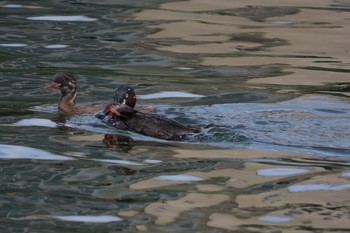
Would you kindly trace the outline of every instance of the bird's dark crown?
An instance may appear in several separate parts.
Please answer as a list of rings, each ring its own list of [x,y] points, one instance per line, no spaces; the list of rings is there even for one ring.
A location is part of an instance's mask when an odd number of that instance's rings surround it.
[[[119,104],[123,104],[127,105],[132,108],[134,108],[136,104],[136,94],[132,87],[131,87],[127,85],[122,85],[118,87],[115,92],[114,104],[118,105]]]
[[[74,76],[67,72],[59,72],[54,76],[53,83],[55,83],[59,85],[58,88],[63,88],[68,87],[70,89],[75,89],[76,87],[76,78],[75,80]]]

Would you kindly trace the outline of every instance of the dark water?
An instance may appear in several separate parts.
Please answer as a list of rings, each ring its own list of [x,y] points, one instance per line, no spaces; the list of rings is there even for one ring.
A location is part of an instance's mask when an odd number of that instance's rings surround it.
[[[0,177],[1,191],[0,206],[0,232],[232,232],[347,232],[350,228],[349,196],[350,106],[348,95],[348,82],[340,81],[323,85],[257,84],[252,80],[289,75],[291,66],[302,71],[329,72],[323,65],[342,65],[348,62],[342,56],[334,57],[329,54],[317,55],[305,52],[304,56],[323,60],[313,67],[300,67],[294,63],[277,62],[272,65],[204,65],[200,60],[205,60],[211,44],[200,53],[173,52],[163,48],[183,43],[177,39],[171,38],[150,39],[155,27],[162,28],[160,20],[137,20],[133,15],[157,9],[163,1],[134,2],[124,1],[17,1],[0,4],[1,19],[0,54],[1,63],[0,84]],[[189,138],[184,142],[168,142],[110,128],[91,115],[65,117],[57,113],[58,92],[45,89],[58,70],[68,70],[76,76],[79,84],[78,102],[112,100],[115,87],[123,83],[134,85],[139,97],[139,104],[154,105],[159,113],[186,124],[195,124],[202,127],[202,132]],[[255,22],[256,33],[231,36],[241,42],[262,44],[246,52],[254,62],[262,57],[253,53],[266,52],[271,48],[290,44],[284,39],[275,38],[274,42],[262,37],[259,23],[266,23],[266,18],[298,14],[311,6],[288,7],[264,6],[254,8],[244,7],[233,10],[203,10],[205,18],[213,15],[239,17]],[[331,14],[348,12],[348,3],[338,1],[326,8],[313,10],[327,11]],[[337,69],[332,78],[341,80],[348,74],[347,67]],[[239,58],[236,53],[228,54],[212,54],[212,58]],[[282,28],[292,31],[299,27],[289,27],[289,23],[278,21]],[[179,13],[180,19],[186,10],[172,9],[168,14]],[[270,50],[270,57],[290,58]],[[304,18],[303,27],[309,27],[309,19]],[[327,20],[323,18],[324,24],[312,24],[324,28]],[[206,7],[205,1],[197,7]]]

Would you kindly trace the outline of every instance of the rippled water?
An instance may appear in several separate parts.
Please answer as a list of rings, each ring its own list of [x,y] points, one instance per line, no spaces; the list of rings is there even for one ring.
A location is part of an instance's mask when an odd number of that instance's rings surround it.
[[[213,232],[347,232],[349,228],[350,152],[349,53],[347,49],[349,34],[349,2],[340,0],[320,1],[316,7],[313,1],[292,2],[256,1],[217,1],[195,0],[178,2],[154,0],[145,2],[80,0],[76,1],[21,1],[0,3],[1,18],[0,55],[0,127],[1,194],[0,202],[1,232]],[[116,86],[125,82],[133,85],[138,95],[139,105],[154,105],[157,112],[186,124],[196,124],[203,128],[202,132],[183,142],[168,142],[108,127],[92,115],[65,117],[57,113],[58,92],[45,89],[58,70],[68,70],[76,76],[79,84],[78,102],[111,100]]]

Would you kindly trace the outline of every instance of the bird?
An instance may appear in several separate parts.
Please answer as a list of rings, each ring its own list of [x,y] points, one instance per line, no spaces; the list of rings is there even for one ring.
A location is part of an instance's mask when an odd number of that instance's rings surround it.
[[[97,118],[101,119],[108,124],[118,129],[125,130],[156,138],[160,139],[177,141],[184,140],[189,134],[200,133],[200,127],[192,125],[184,125],[174,120],[170,119],[158,114],[147,112],[143,112],[135,109],[136,101],[136,95],[134,89],[127,85],[122,85],[116,89],[113,104],[108,105],[103,112],[103,114],[97,114]]]
[[[108,102],[85,103],[79,104],[76,103],[77,93],[77,81],[74,76],[70,73],[66,71],[62,71],[55,74],[52,82],[48,86],[49,89],[60,89],[60,98],[58,104],[59,113],[60,112],[66,115],[94,114],[99,111],[101,111],[107,106],[112,103],[112,101]],[[154,111],[154,108],[151,106],[143,106],[138,109],[141,111]]]

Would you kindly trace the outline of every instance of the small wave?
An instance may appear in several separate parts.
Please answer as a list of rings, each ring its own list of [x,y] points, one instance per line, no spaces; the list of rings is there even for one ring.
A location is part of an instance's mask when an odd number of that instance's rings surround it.
[[[31,20],[47,21],[51,21],[68,22],[89,22],[96,21],[97,19],[84,16],[77,15],[67,16],[55,16],[51,15],[53,16],[43,16],[29,17],[26,19]]]

